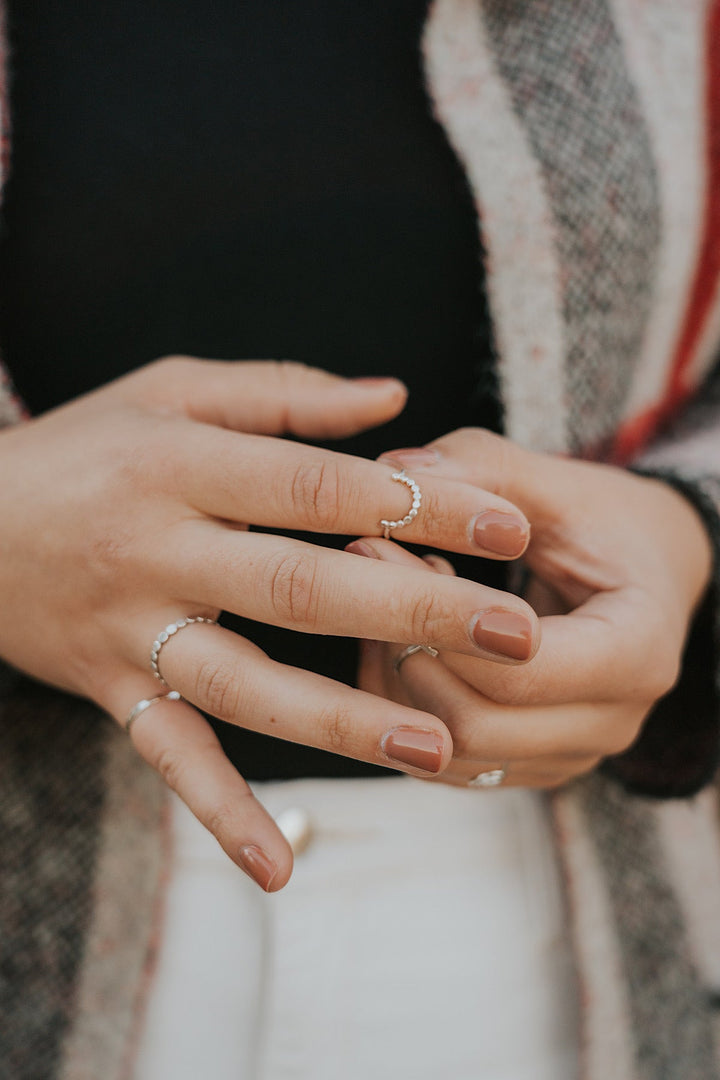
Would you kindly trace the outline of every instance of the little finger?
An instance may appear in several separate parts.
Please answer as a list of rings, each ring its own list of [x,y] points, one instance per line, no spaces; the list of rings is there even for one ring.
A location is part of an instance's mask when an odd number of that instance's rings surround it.
[[[441,777],[434,780],[462,787],[470,787],[480,790],[490,790],[502,787],[517,787],[539,789],[553,789],[564,785],[573,780],[590,772],[597,767],[600,759],[595,757],[571,758],[557,756],[523,760],[515,762],[480,761],[473,763],[464,762],[460,764],[452,763]]]
[[[226,757],[214,732],[203,716],[186,701],[160,700],[137,716],[130,730],[130,737],[140,753],[182,799],[198,819],[215,837],[228,856],[267,892],[275,892],[286,884],[292,871],[293,859],[290,847],[270,815],[255,798],[249,786]],[[131,701],[138,700],[138,680],[134,678],[114,687],[112,700],[107,703],[110,712],[122,723],[127,717]]]

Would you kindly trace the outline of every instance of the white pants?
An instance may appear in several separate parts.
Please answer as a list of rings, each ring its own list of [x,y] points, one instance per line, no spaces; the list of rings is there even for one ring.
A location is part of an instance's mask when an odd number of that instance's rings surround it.
[[[160,955],[134,1080],[413,1080],[574,1080],[577,1074],[577,1004],[558,875],[542,797],[519,789],[461,790],[402,778],[367,780],[303,780],[253,785],[273,815],[294,806],[308,812],[313,826],[313,841],[297,859],[292,882],[279,893],[268,897],[236,868],[178,800],[173,801],[174,865]]]

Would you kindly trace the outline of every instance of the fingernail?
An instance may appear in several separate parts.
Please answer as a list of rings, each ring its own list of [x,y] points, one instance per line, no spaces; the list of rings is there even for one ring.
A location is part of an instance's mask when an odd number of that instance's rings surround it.
[[[476,544],[487,551],[506,556],[519,556],[526,548],[529,532],[529,526],[524,520],[509,512],[496,510],[489,510],[477,515],[473,525],[473,535]]]
[[[360,540],[356,540],[346,545],[345,550],[348,552],[369,558],[378,559],[380,558],[378,554],[372,546],[365,542]]]
[[[407,727],[398,727],[386,733],[381,742],[381,748],[386,757],[391,761],[410,766],[436,775],[441,769],[444,742],[441,737],[435,732]]]
[[[257,845],[251,845],[240,848],[239,856],[243,869],[264,891],[269,892],[271,884],[277,871],[277,867],[274,861]]]
[[[519,613],[498,609],[492,609],[478,614],[472,629],[472,636],[477,645],[490,652],[516,660],[528,660],[531,654],[533,643],[533,627],[528,617]]]
[[[439,455],[435,450],[425,447],[420,448],[406,448],[384,452],[378,460],[389,460],[410,467],[417,466],[431,466],[437,463],[439,459]]]

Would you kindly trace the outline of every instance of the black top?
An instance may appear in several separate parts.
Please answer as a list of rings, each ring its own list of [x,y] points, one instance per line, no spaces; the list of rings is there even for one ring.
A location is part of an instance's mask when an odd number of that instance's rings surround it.
[[[481,255],[472,200],[459,165],[431,114],[422,79],[419,41],[427,4],[418,0],[276,0],[238,4],[235,0],[132,0],[115,7],[83,0],[9,2],[14,151],[0,246],[0,347],[30,409],[41,411],[165,353],[227,358],[291,357],[346,374],[394,374],[408,383],[411,398],[403,416],[384,428],[335,445],[369,457],[394,446],[417,445],[464,424],[500,425],[488,342],[489,320],[480,280]],[[245,774],[252,777],[366,772],[370,767],[218,725]],[[244,630],[274,657],[354,681],[354,643],[308,637],[254,625]],[[457,559],[461,572],[498,583],[499,565]]]

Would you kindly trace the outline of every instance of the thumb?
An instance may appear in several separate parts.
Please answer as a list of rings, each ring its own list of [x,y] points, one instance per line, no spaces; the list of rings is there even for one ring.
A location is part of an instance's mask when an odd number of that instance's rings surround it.
[[[175,409],[196,420],[248,433],[271,435],[289,434],[316,439],[345,437],[386,422],[402,411],[408,396],[403,382],[391,377],[349,379],[293,361],[214,361],[183,357],[167,357],[150,365],[139,374],[143,381],[143,401],[164,409]],[[135,385],[131,376],[122,381],[127,393]]]

